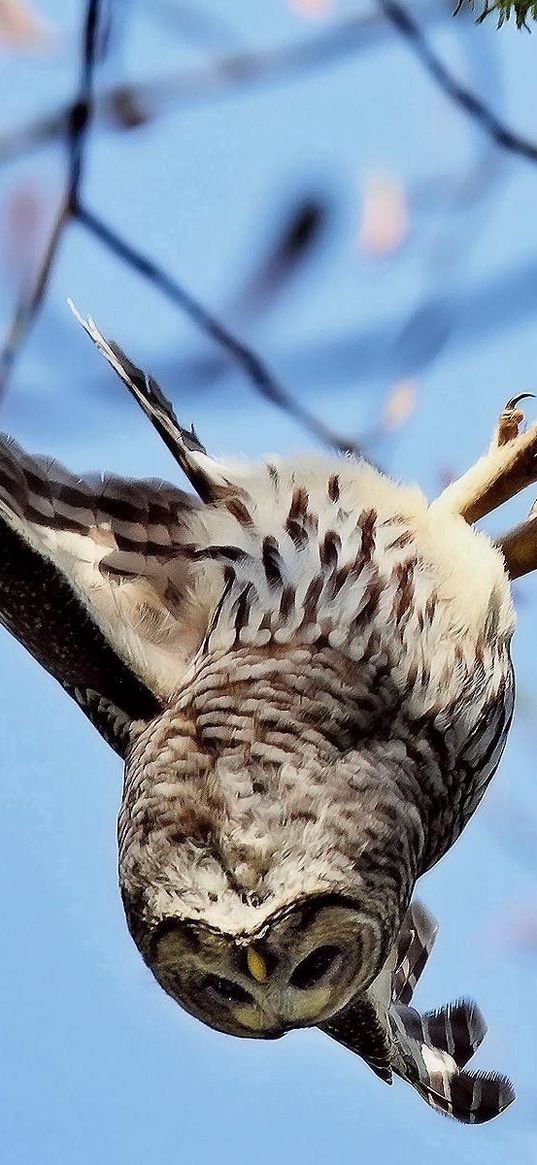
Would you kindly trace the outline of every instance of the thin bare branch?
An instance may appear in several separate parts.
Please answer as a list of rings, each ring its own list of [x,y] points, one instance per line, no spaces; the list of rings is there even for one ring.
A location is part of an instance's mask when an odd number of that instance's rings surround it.
[[[537,144],[517,134],[509,127],[472,92],[456,80],[437,55],[433,52],[420,28],[405,8],[394,0],[378,0],[379,6],[389,22],[409,44],[412,51],[445,94],[489,136],[500,148],[533,162],[537,163]]]
[[[70,218],[69,206],[64,197],[56,217],[32,287],[28,295],[22,298],[17,305],[0,353],[0,401],[4,394],[9,376],[19,350],[38,312],[47,288],[53,266],[65,228]]]
[[[175,107],[206,102],[258,86],[299,80],[303,74],[321,69],[380,43],[394,34],[381,13],[360,13],[333,24],[318,35],[289,44],[259,51],[242,51],[219,55],[191,68],[180,67],[166,75],[127,85],[113,85],[94,97],[91,123],[101,129],[129,129],[145,123]],[[49,112],[24,126],[0,134],[0,165],[45,145],[65,134],[73,111],[73,104]],[[425,22],[444,21],[449,10],[444,0],[427,0],[419,10]]]
[[[106,247],[136,270],[185,313],[208,336],[217,343],[242,370],[253,384],[258,394],[284,412],[324,444],[346,453],[361,454],[358,446],[349,438],[332,430],[300,404],[279,383],[256,353],[235,336],[179,283],[150,259],[122,238],[97,216],[83,205],[76,207],[76,217],[80,224],[103,243]]]
[[[48,285],[52,269],[65,229],[72,218],[78,203],[88,129],[92,110],[94,69],[97,52],[97,35],[101,0],[88,0],[82,40],[80,76],[77,98],[70,108],[66,137],[68,160],[67,173],[63,197],[31,289],[21,299],[15,310],[13,319],[0,353],[0,399],[4,394],[9,376],[17,355],[39,310]]]

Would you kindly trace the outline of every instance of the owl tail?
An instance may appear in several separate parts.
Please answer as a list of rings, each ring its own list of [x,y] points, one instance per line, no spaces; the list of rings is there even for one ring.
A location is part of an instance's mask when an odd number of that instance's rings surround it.
[[[482,1042],[488,1028],[478,1008],[472,1001],[462,1000],[421,1015],[416,1009],[409,1006],[414,990],[432,949],[438,928],[436,922],[418,902],[409,911],[398,940],[392,983],[392,1003],[387,1014],[393,1040],[392,1067],[394,1072],[413,1086],[431,1107],[464,1123],[483,1123],[497,1116],[515,1100],[515,1092],[508,1078],[496,1073],[465,1071],[466,1065]]]

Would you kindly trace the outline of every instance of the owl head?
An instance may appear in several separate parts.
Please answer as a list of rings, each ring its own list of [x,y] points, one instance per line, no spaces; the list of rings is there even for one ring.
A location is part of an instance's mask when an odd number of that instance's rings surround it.
[[[166,918],[156,925],[144,954],[159,984],[185,1009],[211,1027],[240,1037],[276,1038],[293,1028],[318,1024],[334,1015],[371,981],[384,959],[380,949],[380,932],[374,921],[362,912],[358,903],[336,894],[314,894],[282,908],[260,922],[256,916],[259,908],[251,907],[250,928],[234,934],[195,919]]]
[[[145,795],[124,806],[120,823],[120,877],[129,928],[144,958],[163,989],[193,1015],[215,1029],[242,1037],[276,1038],[292,1028],[321,1024],[337,1013],[375,980],[387,959],[414,886],[404,856],[410,852],[407,841],[391,850],[386,843],[387,818],[376,798],[357,795],[361,776],[365,783],[365,768],[349,758],[330,764],[247,766],[242,755],[218,759],[210,769],[177,783],[170,778],[168,750],[163,750],[151,767],[151,801],[146,801],[148,763],[143,763]]]

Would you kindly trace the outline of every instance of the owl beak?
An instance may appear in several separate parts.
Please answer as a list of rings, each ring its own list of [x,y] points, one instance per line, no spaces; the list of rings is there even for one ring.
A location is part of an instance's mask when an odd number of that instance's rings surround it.
[[[268,978],[268,972],[266,962],[262,955],[251,946],[247,951],[247,966],[250,974],[255,981],[259,983],[265,983]]]

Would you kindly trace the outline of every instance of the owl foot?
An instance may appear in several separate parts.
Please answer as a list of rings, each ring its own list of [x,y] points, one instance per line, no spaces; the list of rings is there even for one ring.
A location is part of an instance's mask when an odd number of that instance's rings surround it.
[[[500,415],[493,437],[491,444],[491,450],[496,449],[508,443],[519,436],[520,426],[523,422],[524,418],[524,413],[517,407],[520,401],[527,398],[534,398],[534,394],[524,392],[510,399]]]
[[[526,431],[519,431],[525,415],[516,407],[522,398],[531,395],[524,393],[510,400],[501,414],[489,450],[462,476],[450,484],[432,504],[431,508],[460,515],[471,525],[503,504],[527,486],[537,482],[537,422],[530,425]]]

